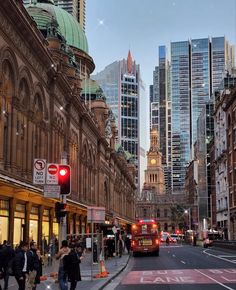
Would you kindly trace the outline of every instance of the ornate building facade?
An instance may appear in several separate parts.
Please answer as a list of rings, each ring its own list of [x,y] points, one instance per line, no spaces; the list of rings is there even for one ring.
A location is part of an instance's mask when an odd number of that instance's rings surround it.
[[[126,161],[124,157],[115,151],[116,127],[111,117],[109,121],[109,137],[106,133],[109,110],[104,99],[99,97],[95,98],[90,103],[91,107],[81,98],[82,80],[88,78],[95,66],[93,60],[89,55],[86,37],[80,26],[69,13],[51,4],[47,1],[28,6],[26,10],[21,1],[13,0],[6,0],[1,4],[0,11],[0,219],[0,244],[5,238],[15,245],[21,240],[35,240],[40,244],[43,238],[48,240],[53,236],[58,236],[58,225],[56,221],[54,211],[56,199],[43,197],[43,187],[32,184],[33,166],[33,160],[37,158],[46,159],[48,163],[60,163],[63,157],[71,167],[71,194],[68,198],[67,215],[67,234],[83,233],[89,230],[87,223],[87,207],[92,205],[106,207],[106,219],[112,222],[112,218],[117,218],[122,226],[126,226],[134,221],[134,209],[135,181],[134,166]]]
[[[162,156],[159,150],[159,141],[158,132],[155,126],[150,133],[150,148],[147,154],[147,169],[145,172],[145,182],[141,193],[141,197],[137,200],[136,205],[136,219],[141,219],[145,218],[150,219],[155,219],[158,221],[160,230],[165,231],[174,232],[178,229],[183,229],[184,227],[185,216],[184,215],[184,209],[186,206],[186,198],[184,194],[178,194],[174,195],[172,194],[166,193],[165,189],[164,176],[164,172],[162,164]]]
[[[160,153],[159,146],[159,141],[158,132],[156,128],[153,128],[150,133],[150,148],[147,154],[147,170],[145,170],[145,181],[146,185],[149,185],[157,195],[161,195],[165,193],[164,174],[164,172],[162,164],[162,154]]]

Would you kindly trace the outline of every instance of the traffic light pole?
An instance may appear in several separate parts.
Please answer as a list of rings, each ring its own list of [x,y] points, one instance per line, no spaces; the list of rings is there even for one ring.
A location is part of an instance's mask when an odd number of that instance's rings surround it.
[[[66,224],[67,225],[66,221],[67,217],[65,216],[66,217],[62,217],[60,218],[59,231],[59,246],[61,246],[62,239],[63,240],[65,240],[67,235],[67,228]],[[61,195],[60,201],[65,204],[66,204],[66,195]]]
[[[60,219],[59,230],[59,247],[61,246],[61,242],[66,239],[67,235],[67,221],[66,223],[67,217],[65,216]],[[67,155],[65,152],[62,154],[61,163],[62,164],[66,165],[67,163]],[[67,196],[62,194],[60,197],[60,201],[65,204],[67,203],[66,197]]]

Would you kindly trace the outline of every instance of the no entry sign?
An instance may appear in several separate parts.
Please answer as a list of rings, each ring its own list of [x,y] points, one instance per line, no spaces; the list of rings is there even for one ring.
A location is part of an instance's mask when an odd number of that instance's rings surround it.
[[[47,173],[46,184],[58,184],[58,164],[53,164],[49,163],[48,165],[47,163]]]

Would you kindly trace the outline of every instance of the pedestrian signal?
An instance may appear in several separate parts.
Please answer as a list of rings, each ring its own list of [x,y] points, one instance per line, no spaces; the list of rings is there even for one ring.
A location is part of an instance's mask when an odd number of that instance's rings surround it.
[[[55,208],[55,215],[58,223],[59,223],[61,218],[66,216],[66,205],[65,203],[57,202],[56,201]]]

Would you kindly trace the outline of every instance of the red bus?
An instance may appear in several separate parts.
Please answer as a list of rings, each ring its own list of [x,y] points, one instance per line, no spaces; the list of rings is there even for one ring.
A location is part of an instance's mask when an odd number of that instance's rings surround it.
[[[131,248],[133,252],[133,256],[136,256],[138,252],[139,253],[153,253],[158,256],[159,256],[159,246],[160,242],[158,234],[158,227],[157,222],[153,219],[143,219],[141,220],[140,220],[136,223],[132,225],[132,239]]]

